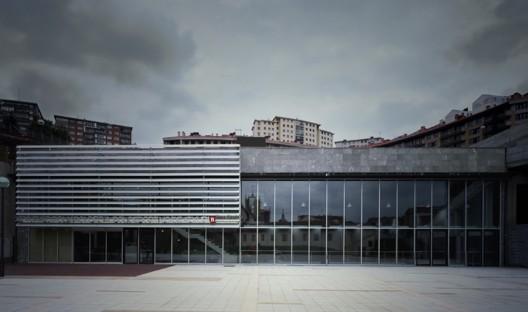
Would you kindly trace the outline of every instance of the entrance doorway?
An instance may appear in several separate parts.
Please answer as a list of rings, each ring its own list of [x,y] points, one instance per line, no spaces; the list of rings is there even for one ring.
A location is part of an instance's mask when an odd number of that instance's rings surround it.
[[[139,264],[154,264],[154,229],[139,229]]]
[[[123,262],[126,264],[138,264],[138,229],[124,229],[123,232],[123,255],[124,253]]]

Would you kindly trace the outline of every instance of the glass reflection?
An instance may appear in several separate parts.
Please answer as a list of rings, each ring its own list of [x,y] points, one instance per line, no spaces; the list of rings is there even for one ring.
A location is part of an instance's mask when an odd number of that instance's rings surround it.
[[[431,227],[431,181],[416,181],[416,226],[418,227],[422,226],[423,227]]]
[[[465,227],[465,181],[450,181],[450,216],[449,220],[450,226],[455,227]]]
[[[69,229],[58,229],[58,262],[71,262],[73,253],[72,235],[72,231]],[[118,244],[119,257],[117,260],[113,260],[109,255],[113,252],[113,248],[112,241],[109,241],[107,245],[107,261],[112,262],[116,261],[121,263],[121,232],[109,232],[107,237],[110,237],[110,233],[115,233],[119,234],[119,246]]]
[[[379,223],[379,181],[363,181],[363,199],[362,222],[363,226],[377,226]]]
[[[89,246],[89,232],[75,231],[74,234],[74,262],[89,262],[89,251],[90,253]],[[131,244],[126,244],[131,240],[127,240],[125,243],[125,252],[131,253],[130,248],[126,248]],[[32,231],[32,235],[35,232],[41,232],[41,229],[36,231]],[[134,245],[137,249],[137,239]],[[126,264],[131,262],[125,261]],[[130,257],[126,259],[126,260],[130,260]],[[137,262],[137,258],[134,260]],[[42,249],[40,248],[41,253]]]
[[[188,254],[189,250],[188,239],[189,234],[188,229],[175,228],[173,231],[173,263],[189,263]]]
[[[380,218],[381,226],[396,226],[396,185],[397,185],[395,181],[380,181]]]
[[[289,181],[277,181],[275,185],[275,212],[274,216],[276,225],[291,225],[291,201],[292,183]]]
[[[343,216],[344,212],[344,181],[328,181],[328,204],[327,211],[328,215],[327,218],[328,226],[344,226],[344,220]]]
[[[275,259],[276,263],[288,264],[291,263],[291,233],[290,229],[276,228],[275,247]]]
[[[482,232],[479,230],[467,230],[467,266],[482,266]]]
[[[308,225],[309,211],[309,183],[304,181],[294,181],[293,184],[293,225]]]
[[[58,242],[57,231],[52,229],[48,229],[44,231],[44,240],[43,244],[44,258],[43,260],[46,262],[58,262],[58,256],[57,252],[58,248]],[[92,244],[92,252],[94,255],[94,261],[105,261],[105,248],[104,244],[105,240],[105,232],[101,232],[96,236],[103,241],[102,248],[102,259],[100,253],[101,253],[100,248],[93,248],[94,244]],[[94,235],[97,233],[92,233],[90,234]],[[95,241],[95,245],[99,242]]]
[[[156,229],[156,262],[161,263],[171,263],[171,229],[165,229]]]
[[[207,246],[206,261],[208,263],[222,263],[222,229],[207,229],[207,233],[206,248]]]
[[[447,251],[448,241],[448,234],[447,230],[433,230],[433,237],[432,246],[433,250],[432,257],[432,264],[437,265],[444,266],[448,264],[448,255]]]
[[[484,266],[499,266],[499,245],[500,241],[499,236],[499,230],[484,230]]]
[[[345,232],[345,263],[361,263],[361,229],[347,229]]]
[[[274,230],[271,228],[259,228],[258,233],[259,233],[258,244],[258,263],[274,263]]]
[[[483,186],[481,181],[469,181],[467,184],[467,227],[482,227],[482,188]]]
[[[274,181],[259,181],[258,189],[259,191],[258,209],[259,209],[258,223],[261,225],[273,225],[274,218],[273,214],[274,210]]]
[[[125,259],[125,263],[133,264],[138,263],[138,233],[137,229],[123,229],[124,249]]]
[[[385,264],[392,264],[396,263],[396,230],[390,229],[381,229],[380,232],[380,263]]]
[[[345,221],[347,226],[353,226],[361,224],[361,181],[345,181]]]
[[[257,181],[243,181],[242,184],[241,214],[241,220],[242,224],[246,224],[251,225],[256,224],[257,220]]]
[[[378,263],[378,230],[370,229],[365,229],[362,233],[362,263]]]
[[[333,264],[339,264],[343,263],[343,229],[329,229],[327,236],[327,253],[328,263]]]
[[[310,226],[326,226],[326,181],[311,181],[310,184],[310,197],[309,195],[310,203]]]
[[[107,261],[110,262],[122,262],[122,233],[120,232],[107,232]]]
[[[310,263],[315,264],[326,264],[326,229],[310,229]]]
[[[398,232],[398,264],[414,264],[414,230],[410,229],[399,229]]]
[[[223,250],[224,254],[224,263],[239,263],[239,229],[230,229],[226,228],[224,231],[224,246]]]
[[[106,244],[106,232],[92,232],[90,233],[91,237],[91,241],[90,239],[91,246],[90,261],[93,262],[105,262],[106,260],[105,252]]]
[[[448,185],[447,181],[434,181],[433,184],[433,226],[438,227],[442,227],[447,226],[448,200]]]
[[[399,213],[398,226],[401,227],[414,227],[414,185],[415,185],[414,181],[398,181],[398,215]]]
[[[189,244],[189,263],[205,263],[205,240],[206,242],[205,233],[205,229],[190,229]]]
[[[415,247],[416,245],[416,265],[431,265],[431,230],[416,230]]]
[[[500,183],[496,181],[485,181],[484,202],[484,227],[499,227],[500,217]]]
[[[139,263],[144,264],[150,264],[154,262],[154,229],[140,228],[139,231]]]
[[[465,230],[450,230],[449,233],[450,238],[449,249],[450,256],[449,265],[465,265]]]
[[[309,234],[308,229],[296,229],[294,228],[292,232],[293,233],[292,238],[292,262],[298,264],[304,264],[308,263],[308,236]]]
[[[257,237],[257,233],[256,229],[241,229],[241,263],[256,263],[256,257]]]

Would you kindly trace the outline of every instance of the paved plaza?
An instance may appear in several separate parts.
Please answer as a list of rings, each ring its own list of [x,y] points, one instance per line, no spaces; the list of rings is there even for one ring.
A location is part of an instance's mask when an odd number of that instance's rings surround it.
[[[0,308],[1,312],[20,311],[95,311],[118,312],[130,311],[139,312],[170,311],[429,311],[526,311],[528,306],[528,270],[519,268],[387,267],[346,266],[341,267],[323,266],[248,266],[240,265],[229,267],[210,265],[176,265],[133,277],[18,276],[12,275],[0,280]]]

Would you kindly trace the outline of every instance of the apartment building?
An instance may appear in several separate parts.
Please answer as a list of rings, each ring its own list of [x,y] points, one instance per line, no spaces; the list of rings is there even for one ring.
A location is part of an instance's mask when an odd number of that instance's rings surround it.
[[[55,115],[55,125],[67,131],[70,137],[70,144],[97,145],[128,145],[132,144],[132,127],[96,121],[63,116]]]
[[[252,130],[253,136],[264,137],[269,137],[270,140],[275,142],[294,143],[310,146],[321,147],[333,147],[333,133],[329,131],[321,129],[319,124],[314,122],[291,118],[276,116],[271,120],[254,120]]]
[[[30,129],[33,124],[38,124],[43,125],[45,121],[37,103],[27,102],[14,100],[0,99],[0,129],[4,134],[8,134],[20,136],[29,136],[31,129]]]
[[[469,109],[459,110],[453,110],[448,113],[444,119],[434,126],[428,127],[423,126],[415,132],[397,137],[389,141],[374,145],[377,147],[465,147],[470,146],[514,126],[528,121],[528,93],[523,95],[516,93],[508,97],[491,95],[483,95],[473,102],[471,112]]]
[[[367,138],[348,140],[346,140],[336,141],[335,144],[337,148],[364,148],[372,146],[381,143],[385,141],[385,139],[381,137],[374,137],[370,136],[372,137]]]

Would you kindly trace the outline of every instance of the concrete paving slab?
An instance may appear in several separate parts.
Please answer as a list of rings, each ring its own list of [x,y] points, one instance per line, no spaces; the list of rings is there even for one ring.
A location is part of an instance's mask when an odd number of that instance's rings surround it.
[[[133,277],[80,277],[42,276],[38,277],[12,276],[0,280],[0,306],[2,312],[21,311],[104,311],[109,312],[206,311],[329,311],[481,311],[525,311],[528,304],[528,270],[520,268],[380,267],[244,266],[227,267],[212,265],[174,265]]]

